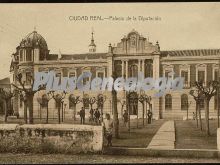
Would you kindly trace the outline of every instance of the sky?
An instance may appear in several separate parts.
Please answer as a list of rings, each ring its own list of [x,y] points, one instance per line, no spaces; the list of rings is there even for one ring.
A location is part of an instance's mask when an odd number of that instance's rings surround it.
[[[134,29],[147,38],[153,43],[159,42],[161,50],[174,50],[197,49],[205,49],[220,48],[220,3],[195,2],[193,3],[118,3],[114,3],[76,4],[0,4],[0,79],[9,76],[9,70],[11,59],[11,54],[15,52],[16,48],[24,37],[35,29],[40,34],[44,37],[47,42],[50,53],[64,53],[83,53],[88,52],[88,45],[90,44],[92,28],[94,31],[94,37],[97,48],[97,52],[107,52],[109,42],[113,45],[118,43],[127,34]],[[131,18],[141,16],[146,17],[158,17],[160,20],[143,21],[139,20],[122,21],[118,20],[106,20],[70,21],[70,16],[101,16],[102,18],[115,17]]]

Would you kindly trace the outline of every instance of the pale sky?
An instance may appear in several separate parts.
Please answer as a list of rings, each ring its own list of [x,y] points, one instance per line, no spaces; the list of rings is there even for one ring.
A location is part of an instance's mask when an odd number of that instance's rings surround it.
[[[43,36],[47,42],[50,53],[58,53],[60,48],[61,53],[81,53],[88,52],[88,46],[90,42],[92,27],[95,33],[94,37],[97,48],[97,52],[106,52],[108,48],[108,43],[117,44],[123,36],[129,33],[133,28],[145,37],[149,37],[149,40],[154,43],[158,40],[162,51],[163,50],[203,49],[220,48],[220,3],[201,3],[195,2],[193,3],[119,3],[113,4],[109,3],[97,4],[99,3],[91,4],[0,4],[0,62],[0,79],[9,75],[9,70],[11,58],[11,54],[14,53],[16,48],[24,37],[36,28],[37,32]],[[134,17],[143,16],[160,17],[162,21],[113,21],[109,20],[101,21],[81,21],[75,22],[69,20],[69,16],[102,16],[103,18],[111,16],[122,17]]]

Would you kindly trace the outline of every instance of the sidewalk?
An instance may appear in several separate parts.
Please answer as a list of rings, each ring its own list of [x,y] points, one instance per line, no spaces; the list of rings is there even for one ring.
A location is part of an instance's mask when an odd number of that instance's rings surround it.
[[[150,149],[175,149],[175,132],[174,121],[168,121],[164,123],[157,132],[151,141],[147,148]]]

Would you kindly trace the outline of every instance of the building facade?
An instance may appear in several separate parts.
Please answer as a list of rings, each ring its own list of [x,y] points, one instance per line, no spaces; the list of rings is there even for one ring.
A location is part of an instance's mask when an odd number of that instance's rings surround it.
[[[32,82],[30,78],[36,72],[45,71],[43,72],[55,71],[57,77],[70,77],[78,76],[82,73],[88,71],[92,73],[92,79],[96,77],[109,77],[115,74],[119,77],[137,77],[138,72],[143,72],[145,77],[152,77],[156,79],[163,76],[167,77],[170,72],[176,73],[172,78],[179,77],[185,77],[184,88],[180,91],[169,91],[159,98],[153,97],[153,91],[149,91],[147,95],[152,96],[152,108],[154,118],[172,118],[176,119],[185,117],[188,109],[190,118],[195,110],[195,100],[188,94],[194,81],[203,80],[205,84],[212,80],[217,80],[218,70],[218,64],[220,53],[220,49],[179,50],[173,51],[161,51],[158,41],[154,44],[134,30],[122,38],[120,42],[115,46],[108,45],[108,50],[104,53],[97,53],[95,41],[92,32],[92,37],[88,53],[80,54],[50,54],[45,39],[35,31],[27,35],[21,42],[13,56],[10,70],[13,75],[13,83],[19,85],[15,78],[17,74],[21,73],[26,86],[30,86]],[[97,92],[88,91],[82,92],[76,90],[72,93],[68,93],[64,100],[65,118],[72,118],[73,114],[73,107],[69,99],[69,95],[72,94],[85,98],[95,97],[99,94],[105,95],[106,99],[104,103],[104,113],[107,112],[113,115],[112,108],[112,101],[111,92],[107,91]],[[34,117],[38,118],[41,113],[42,118],[46,116],[46,108],[43,106],[40,113],[40,106],[37,100],[45,94],[45,91],[38,91],[34,97]],[[24,111],[24,103],[18,94],[13,100],[14,109],[22,118]],[[129,107],[131,116],[135,118],[137,115],[142,118],[142,105],[138,100],[132,103],[136,106]],[[49,118],[57,118],[57,105],[52,98],[49,102]],[[210,117],[216,117],[217,111],[217,106],[216,97],[212,97],[210,104]],[[118,101],[118,109],[119,117],[121,117],[123,110],[119,101],[125,100],[125,92],[121,91],[117,93]],[[86,109],[86,114],[89,114],[90,105],[84,105]],[[204,103],[201,102],[202,117],[204,115]],[[83,105],[80,102],[77,106],[77,111],[79,111]],[[145,110],[150,108],[146,105]],[[95,103],[93,108],[97,108]],[[91,81],[89,79],[85,81]]]

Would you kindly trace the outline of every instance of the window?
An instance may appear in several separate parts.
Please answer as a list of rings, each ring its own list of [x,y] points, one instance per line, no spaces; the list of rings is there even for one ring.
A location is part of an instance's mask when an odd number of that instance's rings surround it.
[[[26,75],[26,85],[30,85],[32,81],[32,79],[31,72],[27,72]]]
[[[198,71],[198,81],[201,82],[205,82],[205,71]]]
[[[86,93],[83,98],[83,104],[85,109],[89,109],[89,97]]]
[[[165,97],[165,110],[172,110],[172,96],[169,94],[168,93]]]
[[[169,70],[165,70],[165,76],[166,78],[169,77],[169,73],[172,71]]]
[[[129,111],[130,115],[137,115],[138,107],[138,96],[136,92],[134,92],[130,94],[129,103]]]
[[[59,107],[59,103],[55,101],[55,108],[58,108]]]
[[[144,76],[149,77],[153,77],[153,66],[151,61],[147,61],[145,71],[146,75]]]
[[[59,81],[58,85],[62,84],[61,83],[61,73],[56,73],[56,77],[60,78],[59,79]]]
[[[186,94],[182,94],[184,95],[181,95],[181,110],[187,110],[188,106],[188,96]]]
[[[217,81],[218,81],[218,70],[216,68],[214,71],[214,80]]]
[[[84,85],[88,82],[90,81],[90,77],[86,77],[84,78],[83,79],[83,83]],[[88,71],[84,71],[84,73],[86,72],[90,72]]]
[[[188,85],[188,71],[181,71],[181,77],[185,78],[184,79],[184,85]]]
[[[130,72],[130,77],[137,77],[138,75],[138,69],[137,65],[131,65],[130,67],[129,74]]]
[[[214,109],[217,110],[218,108],[217,101],[218,103],[217,96],[216,94],[214,97]]]
[[[26,61],[32,61],[32,51],[31,53],[32,50],[31,49],[27,49],[26,52]]]
[[[117,76],[118,77],[122,77],[122,68],[121,64],[117,64],[115,67],[115,72]]]
[[[46,108],[47,106],[47,95],[45,93],[42,97],[42,108]]]
[[[76,76],[75,72],[70,72],[69,74],[69,78],[74,77]]]
[[[20,50],[20,61],[23,61],[23,50]]]
[[[73,109],[74,105],[69,99],[69,109]]]
[[[97,77],[98,77],[103,79],[104,75],[104,73],[102,72],[98,72]]]

